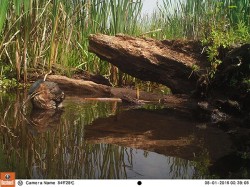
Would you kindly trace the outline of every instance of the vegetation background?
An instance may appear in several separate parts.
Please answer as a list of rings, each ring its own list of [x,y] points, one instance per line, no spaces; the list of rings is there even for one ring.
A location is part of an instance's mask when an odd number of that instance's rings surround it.
[[[221,63],[218,57],[218,48],[221,47],[225,48],[232,45],[250,42],[250,0],[180,0],[177,2],[173,0],[163,0],[154,11],[151,15],[142,14],[143,1],[141,0],[67,0],[0,0],[0,84],[1,90],[10,88],[16,86],[21,82],[26,83],[30,72],[36,71],[42,74],[47,72],[53,67],[57,67],[58,73],[70,76],[72,69],[76,69],[85,70],[96,74],[100,74],[106,77],[116,86],[122,78],[124,85],[137,80],[119,71],[114,67],[108,63],[102,61],[93,54],[88,52],[88,35],[96,33],[102,33],[110,35],[114,35],[118,33],[123,33],[135,36],[142,36],[151,37],[159,40],[168,39],[184,39],[201,40],[204,45],[204,49],[207,53],[208,57],[211,62],[211,76],[216,70],[217,65]]]

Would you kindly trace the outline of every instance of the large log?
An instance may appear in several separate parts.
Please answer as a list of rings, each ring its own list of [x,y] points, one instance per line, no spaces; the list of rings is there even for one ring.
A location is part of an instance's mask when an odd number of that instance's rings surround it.
[[[158,41],[147,38],[139,38],[123,35],[111,36],[100,34],[89,35],[89,51],[94,53],[100,58],[109,62],[118,67],[121,71],[143,80],[158,82],[167,86],[171,89],[173,93],[180,93],[189,94],[195,89],[198,78],[197,74],[194,73],[194,69],[203,69],[208,65],[205,63],[200,63],[205,61],[198,52],[202,50],[201,45],[196,42],[186,41],[188,42]]]

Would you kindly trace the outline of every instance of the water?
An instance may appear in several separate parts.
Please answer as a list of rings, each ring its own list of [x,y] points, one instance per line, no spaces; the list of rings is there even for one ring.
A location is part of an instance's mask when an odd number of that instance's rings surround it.
[[[0,94],[0,171],[15,171],[18,178],[39,179],[43,178],[48,179],[140,179],[142,178],[153,179],[206,178],[210,176],[209,170],[210,162],[213,158],[226,154],[225,145],[215,145],[215,142],[227,143],[228,139],[218,130],[206,128],[206,133],[201,126],[191,121],[184,121],[181,116],[165,109],[152,110],[152,106],[148,109],[130,110],[122,108],[121,104],[116,102],[107,102],[89,101],[75,97],[67,97],[64,103],[64,111],[47,111],[43,112],[31,110],[30,106],[22,107],[23,100],[27,97],[26,93],[18,93],[16,94]],[[143,137],[148,138],[145,143]],[[126,140],[131,138],[131,142]]]
[[[195,177],[195,169],[194,165],[195,164],[190,161],[183,159],[167,156],[161,155],[153,152],[149,152],[137,149],[132,149],[130,148],[126,150],[129,150],[133,158],[130,163],[129,160],[128,155],[125,157],[127,161],[126,162],[126,168],[127,177],[130,178],[143,178],[148,179],[146,178],[155,179],[183,179],[181,178],[189,179]]]

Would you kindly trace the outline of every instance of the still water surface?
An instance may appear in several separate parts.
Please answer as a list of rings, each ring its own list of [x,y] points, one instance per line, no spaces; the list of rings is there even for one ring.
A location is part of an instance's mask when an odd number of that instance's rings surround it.
[[[172,179],[185,178],[189,179],[196,178],[203,178],[207,174],[204,166],[207,160],[192,161],[172,156],[168,156],[144,150],[129,147],[103,143],[91,144],[85,137],[85,127],[92,124],[92,122],[99,118],[106,118],[116,114],[120,104],[116,102],[107,102],[87,101],[83,99],[68,97],[64,102],[64,107],[63,111],[33,111],[30,106],[22,107],[23,100],[27,97],[25,93],[12,94],[0,94],[0,171],[12,171],[16,172],[17,178],[39,179],[43,178],[50,179],[122,179],[141,178],[154,179],[158,178],[163,179]]]

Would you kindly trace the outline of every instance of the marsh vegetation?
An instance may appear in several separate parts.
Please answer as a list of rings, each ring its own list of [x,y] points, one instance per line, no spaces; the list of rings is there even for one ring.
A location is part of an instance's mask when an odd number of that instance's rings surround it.
[[[95,74],[101,74],[108,78],[115,85],[122,82],[128,84],[131,82],[139,81],[118,71],[115,67],[105,62],[101,62],[94,54],[88,52],[88,35],[96,33],[102,33],[110,35],[114,35],[118,33],[122,33],[135,36],[142,36],[151,37],[159,40],[170,39],[193,39],[202,41],[212,66],[208,71],[215,72],[217,66],[220,62],[217,49],[220,47],[225,48],[231,45],[248,42],[250,37],[249,31],[250,19],[250,3],[246,0],[221,0],[203,1],[195,0],[179,1],[163,0],[163,4],[159,6],[151,15],[146,15],[142,13],[143,0],[138,0],[134,1],[128,0],[113,0],[109,1],[97,0],[76,0],[72,1],[60,0],[56,0],[40,1],[36,0],[26,1],[17,0],[17,1],[2,0],[0,8],[0,84],[1,88],[7,87],[16,86],[16,82],[27,82],[28,77],[30,72],[37,72],[41,75],[56,66],[59,74],[72,74],[72,68],[86,70]]]

